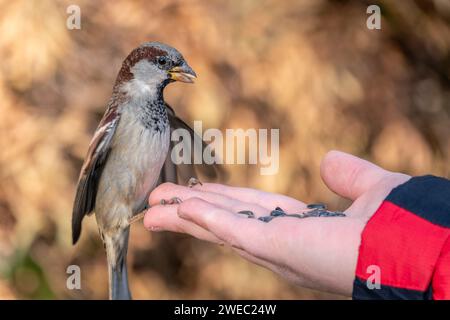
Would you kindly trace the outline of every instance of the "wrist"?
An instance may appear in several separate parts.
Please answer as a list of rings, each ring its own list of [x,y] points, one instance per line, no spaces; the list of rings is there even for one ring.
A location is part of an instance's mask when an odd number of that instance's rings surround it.
[[[442,249],[450,234],[450,202],[447,198],[450,191],[450,184],[448,180],[431,176],[413,178],[392,190],[368,222],[362,233],[355,278],[353,289],[353,298],[358,299],[426,299],[431,298],[431,281],[434,270]]]

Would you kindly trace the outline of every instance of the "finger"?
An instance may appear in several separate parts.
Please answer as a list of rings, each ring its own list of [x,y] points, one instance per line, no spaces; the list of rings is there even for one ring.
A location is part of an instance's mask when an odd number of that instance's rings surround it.
[[[146,213],[144,217],[144,226],[151,231],[169,231],[189,234],[199,239],[219,244],[223,242],[216,237],[212,233],[185,219],[180,218],[177,213],[178,205],[166,205],[162,206],[158,205],[150,208]]]
[[[312,287],[326,284],[310,282],[300,276],[303,274],[313,273],[315,280],[323,278],[323,273],[330,273],[329,266],[333,265],[333,273],[332,277],[336,283],[331,282],[334,287],[340,283],[338,276],[344,266],[333,264],[324,264],[318,268],[317,260],[323,260],[321,252],[325,252],[326,259],[333,262],[340,261],[337,257],[344,248],[340,248],[341,240],[331,241],[338,235],[342,235],[339,226],[348,225],[347,221],[355,221],[351,219],[337,219],[309,218],[297,223],[294,218],[283,218],[275,219],[269,223],[264,223],[254,219],[242,219],[218,207],[199,199],[193,198],[179,205],[179,215],[197,224],[203,228],[211,232],[225,243],[258,259],[258,263],[270,268],[278,266],[278,272],[289,278],[295,279],[303,285]],[[297,277],[287,266],[291,265],[292,258],[298,263],[299,270],[303,270]],[[298,252],[293,256],[285,253],[290,252]],[[351,237],[351,232],[346,231],[347,237]],[[332,240],[327,242],[323,239],[329,239],[330,235]],[[265,265],[264,261],[271,261]],[[349,281],[345,281],[346,286]]]
[[[162,199],[169,199],[175,197],[177,197],[184,201],[190,198],[199,198],[219,206],[234,213],[241,211],[251,211],[258,217],[268,215],[269,211],[265,208],[256,204],[242,201],[225,195],[212,192],[208,192],[203,190],[190,188],[170,183],[166,183],[159,186],[150,194],[149,201],[150,205],[158,205]]]
[[[207,183],[203,183],[203,185],[198,185],[194,187],[197,190],[205,191],[223,195],[232,198],[237,199],[244,202],[256,204],[269,210],[272,210],[277,207],[281,207],[286,211],[294,211],[305,207],[304,203],[295,199],[283,195],[271,193],[249,188],[234,187],[221,184]]]
[[[406,180],[408,176],[391,172],[383,169],[370,162],[342,152],[336,151],[330,151],[324,158],[321,164],[321,176],[327,186],[333,191],[339,195],[352,200],[355,200],[365,193],[378,183],[383,179],[396,175]]]
[[[207,241],[221,245],[225,243],[210,233],[210,232],[187,220],[179,218],[176,205],[172,205],[168,206],[156,206],[149,209],[144,219],[144,224],[146,228],[152,231],[169,231],[189,234],[201,240]],[[246,251],[236,247],[232,247],[239,255],[251,262],[278,273],[286,278],[294,280],[296,276],[285,268],[283,268],[267,260],[255,256]]]
[[[269,254],[273,255],[269,241],[271,237],[267,224],[256,219],[246,219],[232,213],[220,207],[198,198],[192,198],[182,203],[178,207],[178,213],[181,218],[191,221],[204,229],[209,231],[226,244],[245,251],[253,255],[263,258]]]

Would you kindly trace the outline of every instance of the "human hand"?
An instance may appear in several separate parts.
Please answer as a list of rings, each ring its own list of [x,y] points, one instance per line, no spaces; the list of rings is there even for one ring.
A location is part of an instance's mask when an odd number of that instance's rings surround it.
[[[369,162],[341,152],[333,151],[327,154],[321,164],[321,175],[327,186],[337,194],[353,201],[352,205],[345,211],[347,217],[313,217],[302,219],[288,217],[276,218],[267,223],[236,214],[243,210],[253,211],[256,217],[266,216],[277,206],[289,213],[295,213],[306,207],[304,203],[283,195],[269,193],[257,190],[207,183],[190,188],[167,183],[160,186],[151,193],[149,200],[151,207],[145,215],[144,226],[153,231],[163,230],[186,233],[203,240],[230,246],[246,259],[272,270],[301,286],[347,295],[351,295],[361,235],[365,225],[387,195],[394,187],[407,181],[410,177],[406,175],[387,171]],[[168,205],[160,205],[160,200],[177,197],[184,201],[180,204]]]

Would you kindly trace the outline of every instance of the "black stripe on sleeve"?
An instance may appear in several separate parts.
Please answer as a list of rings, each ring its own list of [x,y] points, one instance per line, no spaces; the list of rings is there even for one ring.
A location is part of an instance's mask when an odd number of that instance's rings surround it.
[[[394,287],[385,285],[380,285],[380,289],[369,289],[367,285],[365,280],[355,276],[355,278],[353,285],[352,299],[357,300],[432,300],[432,294],[431,287],[425,292],[420,291]]]
[[[387,201],[391,202],[404,209],[434,224],[444,227],[450,228],[450,180],[444,178],[427,175],[428,176],[413,177],[405,183],[393,189],[386,199]]]

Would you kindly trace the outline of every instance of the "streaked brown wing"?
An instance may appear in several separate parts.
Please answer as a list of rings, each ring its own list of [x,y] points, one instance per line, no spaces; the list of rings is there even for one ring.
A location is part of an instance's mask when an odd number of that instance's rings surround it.
[[[72,220],[72,235],[73,245],[77,242],[81,233],[81,229],[82,221],[85,215],[92,213],[95,206],[96,195],[100,178],[109,153],[112,139],[120,119],[120,115],[117,109],[117,104],[109,106],[102,119],[89,146],[88,151],[80,173],[73,209]]]

